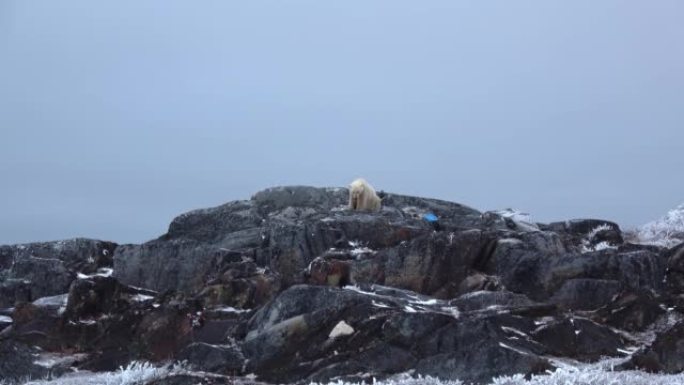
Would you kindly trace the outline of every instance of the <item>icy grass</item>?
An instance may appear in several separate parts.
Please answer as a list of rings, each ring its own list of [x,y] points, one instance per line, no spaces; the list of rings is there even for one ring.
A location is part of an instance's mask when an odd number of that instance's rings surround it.
[[[676,375],[652,374],[638,371],[609,371],[593,369],[576,370],[558,369],[551,374],[545,375],[534,376],[529,380],[525,380],[522,375],[507,376],[498,378],[493,381],[491,385],[680,385],[684,384],[684,375],[680,374]]]
[[[673,375],[653,374],[636,371],[612,371],[610,365],[599,365],[595,364],[581,368],[569,367],[560,368],[550,374],[533,376],[528,381],[521,375],[505,376],[494,379],[490,384],[495,385],[684,385],[684,374]],[[115,372],[99,373],[84,372],[72,373],[56,379],[20,382],[27,385],[142,385],[175,374],[188,373],[181,366],[170,366],[156,367],[150,364],[135,362]],[[387,380],[371,382],[376,385],[469,385],[457,380],[441,380],[428,376],[417,376],[413,377],[407,374],[402,374]],[[325,384],[311,383],[311,385],[360,385],[362,384],[337,381]],[[13,385],[12,383],[0,380],[0,385]]]
[[[142,385],[154,380],[160,379],[172,374],[182,372],[181,368],[177,366],[168,366],[156,367],[150,363],[133,362],[126,367],[114,372],[104,372],[100,373],[84,372],[80,372],[70,373],[55,379],[50,379],[23,381],[15,383],[7,381],[0,381],[0,385],[13,385],[17,384],[34,385]]]
[[[504,376],[495,379],[489,384],[494,385],[684,385],[684,375],[651,374],[637,371],[612,371],[603,368],[565,369],[561,368],[549,374],[533,376],[527,381],[523,375]],[[429,376],[423,377],[412,377],[405,375],[397,378],[381,381],[373,382],[374,385],[469,385],[457,380],[440,380]],[[361,385],[356,383],[350,383],[338,381],[325,384],[310,384],[313,385]]]

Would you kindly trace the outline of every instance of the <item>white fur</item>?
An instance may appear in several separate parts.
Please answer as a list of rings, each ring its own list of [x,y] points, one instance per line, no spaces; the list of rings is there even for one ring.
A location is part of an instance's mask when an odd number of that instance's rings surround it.
[[[371,185],[363,179],[356,179],[350,184],[349,201],[349,207],[351,210],[364,211],[379,211],[381,207],[381,200],[377,195],[375,191]]]

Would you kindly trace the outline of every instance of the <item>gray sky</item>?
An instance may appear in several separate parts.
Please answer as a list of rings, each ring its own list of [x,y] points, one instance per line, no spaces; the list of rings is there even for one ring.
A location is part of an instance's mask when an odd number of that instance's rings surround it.
[[[186,211],[248,197],[266,187],[289,184],[341,186],[362,175],[380,190],[454,200],[482,210],[514,207],[529,212],[538,222],[583,217],[607,217],[628,228],[656,218],[684,200],[684,22],[683,0],[466,1],[319,1],[181,1],[1,0],[0,13],[0,244],[85,236],[123,242],[142,242],[164,233],[172,217]]]

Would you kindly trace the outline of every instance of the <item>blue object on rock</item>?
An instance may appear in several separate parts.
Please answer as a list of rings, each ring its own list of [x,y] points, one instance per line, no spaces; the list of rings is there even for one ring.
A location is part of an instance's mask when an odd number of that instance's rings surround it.
[[[438,221],[438,217],[435,214],[431,213],[427,213],[423,215],[423,219],[424,219],[429,222],[436,222]]]

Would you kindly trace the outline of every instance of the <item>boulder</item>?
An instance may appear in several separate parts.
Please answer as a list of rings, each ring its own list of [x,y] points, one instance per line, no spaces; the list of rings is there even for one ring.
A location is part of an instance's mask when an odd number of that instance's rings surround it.
[[[652,372],[679,373],[684,371],[684,322],[679,322],[671,327],[657,334],[654,342],[646,349],[635,354],[627,364],[621,366],[626,369],[640,369]]]
[[[592,279],[579,278],[566,280],[563,284],[551,297],[548,301],[568,310],[593,310],[601,307],[611,302],[616,295],[621,292],[622,286],[618,280]]]
[[[652,291],[646,290],[640,291],[626,291],[619,294],[607,305],[597,310],[592,318],[602,324],[608,325],[623,330],[631,332],[640,332],[644,331],[666,312],[658,297]]]
[[[95,274],[99,269],[110,268],[113,263],[112,259],[117,246],[115,243],[88,239],[78,238],[62,241],[33,243],[17,245],[0,246],[0,308],[11,306],[18,301],[30,302],[38,298],[56,295],[67,292],[70,284],[79,274]]]
[[[191,344],[182,350],[178,356],[178,359],[183,360],[198,370],[224,374],[233,374],[231,375],[241,374],[243,368],[245,364],[245,359],[239,347],[232,345],[215,345],[200,342]]]
[[[605,356],[615,356],[620,355],[619,349],[624,349],[625,341],[609,328],[586,319],[574,317],[566,317],[542,325],[531,333],[532,337],[549,349],[549,353],[556,356],[575,358],[581,361],[595,361]]]
[[[580,309],[593,308],[607,304],[615,292],[619,289],[641,290],[646,289],[661,292],[664,288],[663,280],[666,266],[664,258],[658,253],[648,250],[642,250],[623,252],[613,249],[582,253],[570,252],[564,247],[555,233],[520,233],[512,237],[499,240],[497,246],[488,262],[487,274],[499,276],[503,285],[510,291],[523,293],[537,301],[556,300],[561,304]],[[584,297],[586,303],[582,303],[582,292],[593,287],[601,289],[600,297]]]
[[[399,289],[377,286],[365,286],[343,289],[319,286],[292,286],[257,312],[247,325],[248,329],[243,348],[248,361],[248,371],[253,371],[267,381],[291,382],[298,381],[326,381],[359,372],[380,378],[412,369],[418,374],[482,383],[489,382],[493,376],[517,373],[539,373],[553,366],[538,354],[544,349],[530,339],[521,340],[509,330],[523,330],[530,334],[535,328],[534,322],[489,308],[463,313],[456,307],[447,302]],[[520,301],[511,296],[512,300],[502,301],[513,307]],[[485,363],[494,361],[499,364],[493,366]]]

